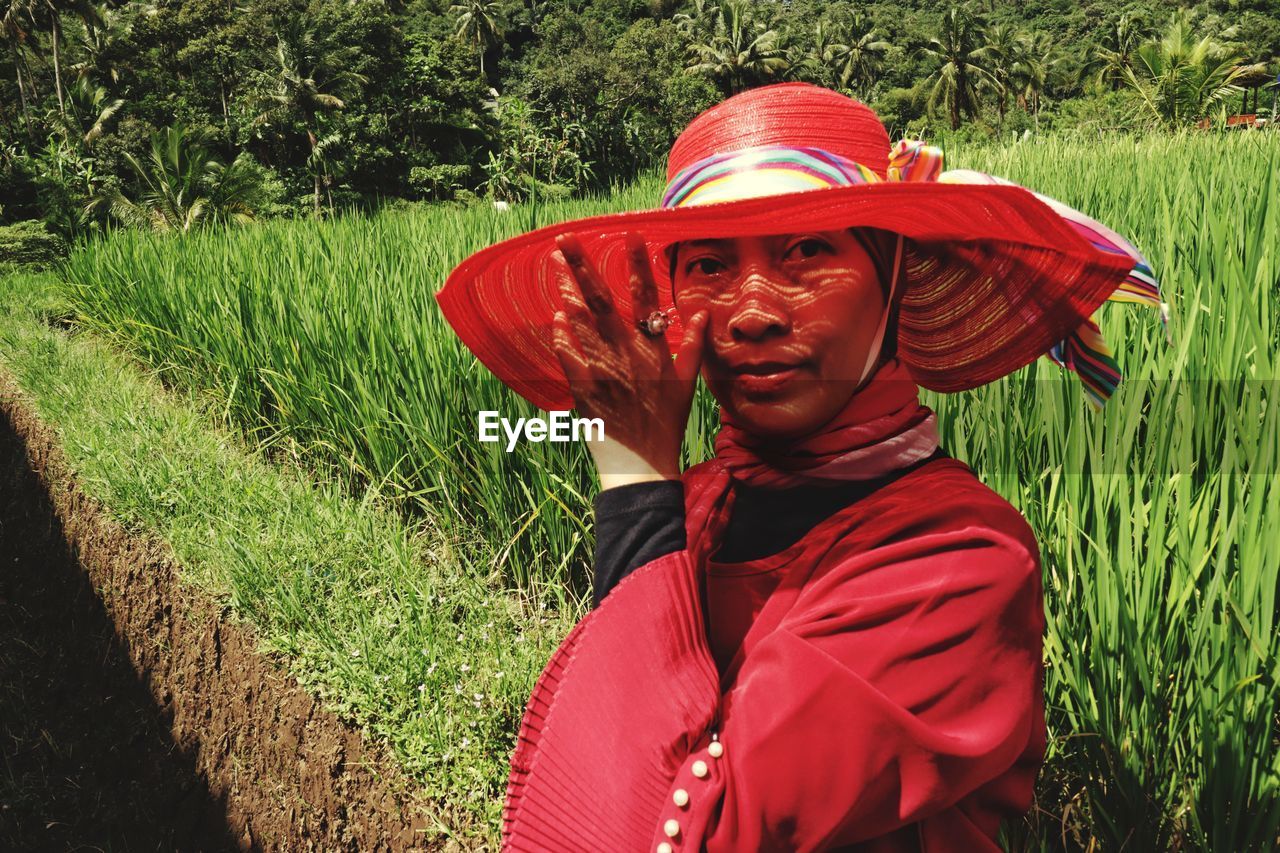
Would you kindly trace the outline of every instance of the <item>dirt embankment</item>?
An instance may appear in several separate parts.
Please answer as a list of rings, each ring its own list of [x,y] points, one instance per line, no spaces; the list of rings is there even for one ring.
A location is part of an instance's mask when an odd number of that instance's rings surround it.
[[[53,432],[36,418],[0,371],[0,755],[0,850],[325,850],[364,851],[432,849],[425,807],[384,752],[347,728],[270,660],[256,653],[247,627],[229,622],[219,608],[181,585],[167,548],[126,534],[71,478]]]

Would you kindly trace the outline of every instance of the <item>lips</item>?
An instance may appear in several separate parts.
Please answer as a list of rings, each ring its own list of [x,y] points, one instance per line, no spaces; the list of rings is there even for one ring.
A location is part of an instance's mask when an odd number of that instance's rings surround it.
[[[729,366],[735,378],[735,384],[748,393],[768,393],[778,391],[795,378],[804,368],[807,362],[785,362],[770,360],[742,362]]]
[[[778,361],[760,361],[762,362],[741,363],[731,368],[737,373],[758,376],[766,376],[792,369],[799,365],[795,363],[786,363]]]

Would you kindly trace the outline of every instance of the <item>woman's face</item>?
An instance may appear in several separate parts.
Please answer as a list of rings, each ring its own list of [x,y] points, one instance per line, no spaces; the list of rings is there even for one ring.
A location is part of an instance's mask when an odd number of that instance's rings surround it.
[[[675,293],[679,311],[687,318],[700,310],[708,311],[707,335],[702,374],[714,396],[742,428],[757,435],[779,438],[799,437],[823,425],[842,409],[856,388],[885,305],[874,262],[850,230],[759,237],[692,241],[679,243],[675,260]]]

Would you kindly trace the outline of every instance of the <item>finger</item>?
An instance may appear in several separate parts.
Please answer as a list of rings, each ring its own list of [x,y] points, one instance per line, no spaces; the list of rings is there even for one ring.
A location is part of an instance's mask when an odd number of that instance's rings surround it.
[[[575,342],[568,317],[564,311],[556,313],[553,319],[553,349],[568,381],[575,402],[581,409],[581,403],[591,391],[593,380],[588,361]]]
[[[691,318],[686,328],[674,362],[675,374],[680,381],[691,383],[696,380],[703,358],[705,343],[705,332],[708,316],[707,311],[699,311]]]
[[[636,233],[629,233],[626,238],[626,244],[631,273],[630,283],[633,319],[638,323],[644,321],[654,312],[659,310],[656,285],[646,243]]]
[[[588,308],[577,281],[572,275],[566,260],[559,251],[553,251],[552,256],[555,277],[562,301],[562,311],[566,316],[567,324],[579,343],[582,351],[589,360],[601,365],[611,363],[615,358],[613,345],[601,332],[600,319]]]
[[[615,338],[619,337],[624,325],[618,315],[608,288],[603,282],[598,272],[586,256],[585,252],[578,238],[572,232],[557,236],[556,241],[557,245],[568,266],[569,270],[579,287],[585,304],[598,319],[598,323],[602,336],[608,338]]]
[[[561,298],[561,308],[574,334],[584,346],[594,348],[602,345],[603,338],[600,334],[599,321],[586,304],[577,280],[570,271],[570,266],[560,251],[552,251],[553,272]]]

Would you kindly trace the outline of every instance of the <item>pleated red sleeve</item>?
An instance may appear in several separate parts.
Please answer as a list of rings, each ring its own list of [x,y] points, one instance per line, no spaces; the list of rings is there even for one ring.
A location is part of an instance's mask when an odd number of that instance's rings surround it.
[[[518,850],[689,851],[804,850],[993,850],[1000,814],[990,804],[1026,810],[1043,744],[1042,650],[1043,610],[1038,550],[1019,515],[1012,530],[972,523],[945,525],[874,547],[834,544],[775,628],[753,645],[725,694],[706,642],[698,577],[688,550],[672,553],[634,571],[576,626],[549,663],[528,705],[512,765],[503,829],[504,848]]]

